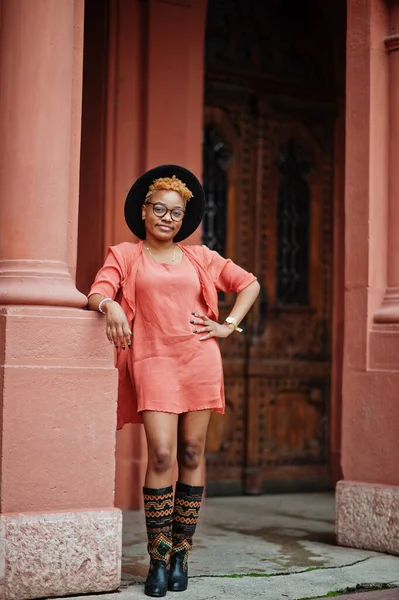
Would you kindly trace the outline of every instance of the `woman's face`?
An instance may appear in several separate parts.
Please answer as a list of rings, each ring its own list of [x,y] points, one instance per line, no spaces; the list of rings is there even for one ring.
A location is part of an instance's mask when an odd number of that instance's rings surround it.
[[[146,238],[153,237],[159,241],[171,241],[179,231],[182,225],[182,221],[173,220],[169,211],[175,209],[179,211],[185,210],[185,203],[182,197],[177,192],[169,190],[158,190],[149,197],[146,204],[142,205],[142,216],[145,220]],[[168,210],[165,215],[161,217],[156,215],[154,211],[154,204],[163,204]]]

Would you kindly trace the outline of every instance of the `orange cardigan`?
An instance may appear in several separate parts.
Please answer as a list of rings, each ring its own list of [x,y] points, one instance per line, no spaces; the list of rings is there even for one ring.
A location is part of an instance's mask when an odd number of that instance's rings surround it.
[[[176,244],[190,261],[197,272],[205,301],[208,308],[208,316],[214,320],[218,321],[218,302],[217,291],[232,292],[238,293],[256,280],[254,276],[235,264],[229,259],[225,259],[216,252],[210,250],[205,246],[187,246]],[[131,327],[135,312],[135,281],[139,263],[138,259],[143,251],[143,241],[137,243],[125,242],[109,248],[106,260],[103,266],[98,272],[90,291],[89,296],[96,293],[116,300],[122,306]],[[119,430],[125,423],[138,423],[142,422],[141,416],[137,413],[137,405],[135,397],[134,383],[128,371],[127,352],[119,348],[116,363],[119,373],[117,426]]]

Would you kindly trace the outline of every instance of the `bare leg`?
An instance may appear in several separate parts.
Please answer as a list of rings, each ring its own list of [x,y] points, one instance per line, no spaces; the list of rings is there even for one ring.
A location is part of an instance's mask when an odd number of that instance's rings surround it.
[[[177,448],[178,415],[174,414],[151,411],[143,411],[142,415],[146,434],[148,451],[148,462],[145,483],[146,488],[163,488],[172,485],[172,480],[173,470],[176,462]]]
[[[178,436],[178,446],[179,482],[192,486],[199,486],[204,485],[203,476],[203,460],[208,427],[211,414],[211,410],[200,410],[182,414],[179,419]]]
[[[203,495],[203,471],[202,467],[207,433],[211,410],[202,410],[182,414],[179,419],[178,438],[178,448],[179,480],[176,485],[172,535],[173,547],[170,562],[168,589],[175,592],[186,590],[188,585],[188,569],[187,564],[188,556],[193,544],[193,538],[196,528]]]

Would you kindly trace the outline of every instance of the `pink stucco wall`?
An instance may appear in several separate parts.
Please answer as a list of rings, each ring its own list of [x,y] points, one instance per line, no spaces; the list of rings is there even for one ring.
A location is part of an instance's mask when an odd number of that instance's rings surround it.
[[[102,343],[96,316],[80,310],[45,307],[9,307],[0,309],[0,342],[4,350],[2,369],[3,376],[2,399],[1,513],[30,511],[47,512],[88,508],[112,507],[114,498],[115,391],[116,383],[110,348]]]
[[[392,125],[392,108],[398,115],[398,107],[392,106],[392,90],[399,87],[398,72],[393,73],[388,66],[393,56],[388,54],[385,40],[390,31],[390,17],[386,3],[381,0],[370,2],[348,2],[347,83],[345,216],[346,220],[345,257],[346,280],[345,303],[345,342],[344,361],[342,462],[344,479],[389,485],[399,485],[399,472],[397,464],[399,431],[399,405],[397,401],[399,380],[399,325],[376,318],[382,306],[388,283],[388,264],[394,257],[388,249],[388,240],[399,234],[398,223],[389,218],[389,204],[393,199],[397,204],[397,186],[393,193],[389,188],[389,166],[394,155],[394,165],[398,160],[398,138]]]

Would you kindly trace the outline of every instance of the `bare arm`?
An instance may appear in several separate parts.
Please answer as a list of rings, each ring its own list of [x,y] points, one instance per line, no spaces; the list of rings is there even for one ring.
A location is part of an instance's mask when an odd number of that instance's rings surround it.
[[[238,325],[245,317],[254,303],[260,291],[260,285],[257,281],[253,281],[250,285],[237,294],[236,300],[229,316],[233,317],[237,322]],[[234,330],[233,327],[229,325],[228,327]]]
[[[116,301],[108,300],[103,303],[101,308],[105,315],[106,321],[106,333],[109,341],[114,344],[117,349],[120,343],[122,350],[124,350],[126,346],[130,347],[131,343],[131,336],[132,334],[125,313],[120,305]],[[90,296],[88,302],[88,309],[98,311],[100,302],[105,298],[103,295],[95,293]]]
[[[100,302],[105,298],[103,295],[95,293],[88,297],[88,308],[89,310],[98,311]]]

